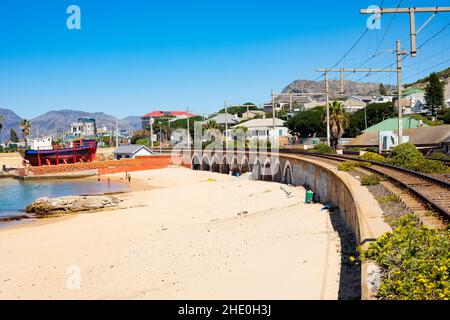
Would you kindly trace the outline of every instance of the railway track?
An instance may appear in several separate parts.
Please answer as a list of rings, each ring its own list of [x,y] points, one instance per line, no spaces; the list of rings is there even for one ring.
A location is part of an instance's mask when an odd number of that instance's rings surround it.
[[[313,157],[329,159],[342,162],[351,160],[353,161],[368,162],[372,164],[369,166],[362,165],[363,168],[374,173],[384,176],[392,182],[407,190],[415,196],[431,210],[439,214],[447,223],[450,219],[450,180],[446,177],[438,177],[424,174],[398,167],[378,162],[361,160],[355,157],[334,155],[318,154],[294,150],[280,150],[280,153],[298,154]]]

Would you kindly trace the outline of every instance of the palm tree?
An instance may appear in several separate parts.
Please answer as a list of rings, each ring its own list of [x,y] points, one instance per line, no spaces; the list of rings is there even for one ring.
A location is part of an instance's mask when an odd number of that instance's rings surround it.
[[[218,130],[219,128],[219,126],[215,120],[209,120],[209,122],[208,120],[204,126],[204,129],[208,131],[211,130]]]
[[[25,144],[25,149],[29,148],[28,147],[28,140],[30,133],[31,123],[30,121],[26,119],[22,119],[20,123],[20,127],[22,130],[22,134],[24,138]]]
[[[339,140],[342,136],[344,134],[345,130],[349,125],[349,119],[348,115],[345,111],[342,103],[338,101],[334,101],[329,105],[330,119],[330,142],[333,149],[337,148]],[[324,121],[326,124],[326,117]]]

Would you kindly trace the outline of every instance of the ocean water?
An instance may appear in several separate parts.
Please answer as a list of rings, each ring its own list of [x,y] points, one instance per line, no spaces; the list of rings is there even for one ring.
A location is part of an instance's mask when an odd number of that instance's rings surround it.
[[[125,191],[127,188],[127,183],[122,183],[112,182],[109,184],[104,180],[97,182],[97,180],[81,180],[77,179],[71,180],[54,180],[28,181],[6,178],[0,178],[0,217],[7,217],[24,215],[26,206],[30,204],[39,197],[54,197],[70,195],[99,194],[107,192],[112,192]]]

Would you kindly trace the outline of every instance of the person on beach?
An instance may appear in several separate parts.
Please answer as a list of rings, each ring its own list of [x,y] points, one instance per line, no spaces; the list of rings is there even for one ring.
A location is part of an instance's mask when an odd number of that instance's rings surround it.
[[[130,184],[131,180],[131,176],[132,175],[128,174],[128,181]]]
[[[111,180],[110,179],[109,177],[107,180],[108,185],[110,185]]]
[[[99,183],[100,181],[100,175],[98,173],[97,179]]]

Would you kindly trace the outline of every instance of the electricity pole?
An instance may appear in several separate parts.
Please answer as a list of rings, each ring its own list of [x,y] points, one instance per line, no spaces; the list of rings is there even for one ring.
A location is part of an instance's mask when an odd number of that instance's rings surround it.
[[[332,73],[336,72],[341,74],[341,90],[344,88],[342,88],[344,73],[375,73],[386,72],[401,73],[402,71],[401,64],[399,68],[395,69],[354,69],[356,68],[350,69],[343,68],[337,69],[321,69],[323,68],[316,69],[316,72],[322,72],[324,73],[326,92],[325,91],[326,99],[326,104],[327,126],[327,143],[330,147],[330,131],[329,108],[329,90],[328,77],[328,73]],[[401,63],[401,57],[402,51],[400,51],[400,63]],[[401,74],[398,79],[401,83]],[[399,138],[401,129],[399,126]],[[397,63],[399,61],[397,58]]]
[[[151,148],[153,148],[153,124],[154,120],[151,116],[150,121],[150,134]]]
[[[275,102],[275,95],[273,90],[271,91],[272,101],[272,113],[273,121],[272,119],[273,131],[273,140],[275,146],[276,144],[276,135],[275,137],[276,131],[275,133],[276,127],[276,119]]]
[[[225,117],[225,148],[228,149],[228,140],[227,133],[228,127],[228,123],[227,114],[228,116],[227,109],[227,102],[225,101],[224,100]]]
[[[190,138],[190,130],[189,126],[190,128],[189,112],[189,107],[186,108],[187,111],[187,115],[186,113],[187,119],[187,143],[189,147],[191,147]]]
[[[450,12],[450,7],[425,7],[421,8],[413,7],[407,8],[390,8],[368,9],[361,9],[360,12],[362,14],[382,14],[386,13],[403,14],[409,14],[410,26],[410,44],[411,46],[410,53],[412,57],[416,57],[417,53],[416,40],[417,34],[421,32],[426,25],[440,12]],[[432,13],[429,19],[417,30],[416,29],[415,13]]]

